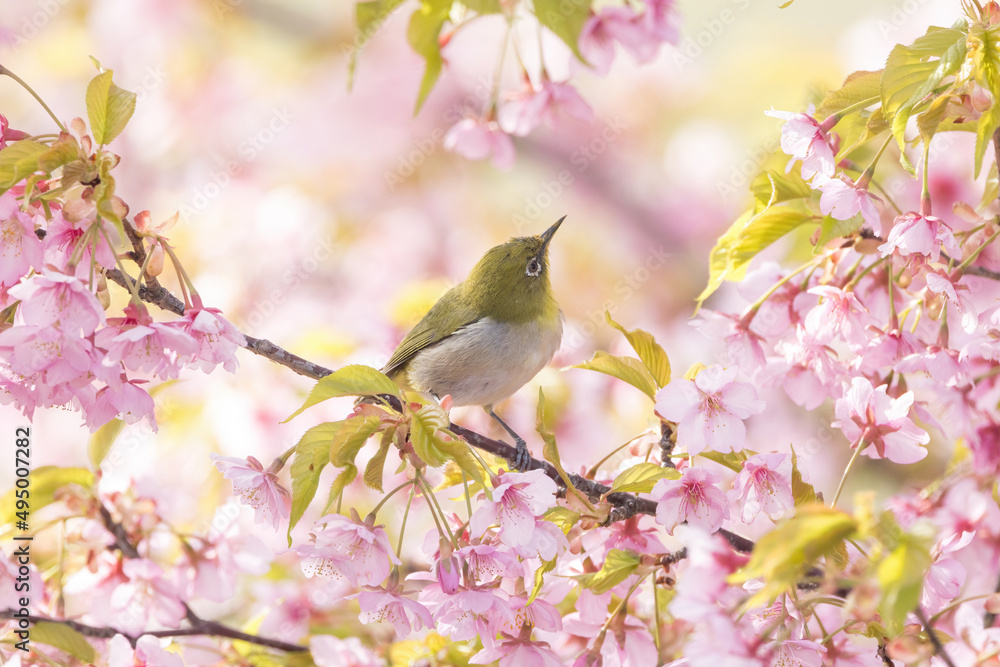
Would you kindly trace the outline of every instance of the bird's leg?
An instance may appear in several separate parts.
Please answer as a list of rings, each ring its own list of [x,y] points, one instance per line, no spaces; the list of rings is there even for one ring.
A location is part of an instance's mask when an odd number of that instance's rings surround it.
[[[531,461],[531,457],[524,439],[522,438],[495,413],[491,406],[487,406],[485,409],[490,416],[498,423],[502,426],[505,431],[515,440],[516,446],[516,452],[513,458],[510,462],[514,469],[520,472],[528,470]]]

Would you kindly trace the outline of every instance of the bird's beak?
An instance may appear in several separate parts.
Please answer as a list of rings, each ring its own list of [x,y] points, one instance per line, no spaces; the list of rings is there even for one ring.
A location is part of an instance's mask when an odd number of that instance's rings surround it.
[[[564,216],[555,223],[548,229],[539,236],[543,240],[542,248],[546,248],[551,239],[562,223],[565,220],[566,216]]]

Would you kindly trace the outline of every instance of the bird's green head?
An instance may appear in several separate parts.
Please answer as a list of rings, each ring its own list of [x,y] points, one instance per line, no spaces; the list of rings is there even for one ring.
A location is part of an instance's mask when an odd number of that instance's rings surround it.
[[[463,295],[484,315],[503,322],[524,322],[539,318],[558,316],[558,307],[553,296],[548,274],[548,246],[553,236],[565,218],[565,215],[544,232],[536,236],[515,238],[491,249],[481,258],[462,286]]]

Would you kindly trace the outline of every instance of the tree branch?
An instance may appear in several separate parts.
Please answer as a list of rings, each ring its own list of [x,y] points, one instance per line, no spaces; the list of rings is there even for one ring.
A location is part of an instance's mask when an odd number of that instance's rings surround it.
[[[189,611],[188,619],[192,627],[188,628],[145,632],[140,635],[131,635],[107,626],[91,626],[69,619],[61,619],[35,615],[28,615],[27,620],[33,624],[43,622],[64,625],[87,637],[103,639],[109,639],[118,634],[123,635],[134,648],[140,636],[148,635],[160,638],[167,638],[191,636],[220,636],[291,653],[308,651],[308,647],[244,633],[219,623],[202,619]],[[26,618],[23,616],[16,616],[13,609],[0,610],[0,619],[8,620]]]
[[[611,523],[627,519],[636,514],[656,515],[656,503],[629,493],[612,492],[611,488],[576,474],[569,474],[570,478],[575,486],[592,500],[606,499],[613,506],[607,522]],[[330,369],[295,355],[267,340],[247,336],[247,350],[289,368],[301,375],[317,380],[332,373]],[[515,460],[516,449],[504,442],[492,439],[457,424],[451,423],[450,430],[467,441],[471,445],[510,462]],[[180,315],[184,313],[183,302],[157,283],[155,286],[139,285],[139,295],[143,300]],[[726,539],[735,550],[745,553],[751,553],[755,542],[721,528],[718,533]],[[528,469],[541,469],[558,484],[562,484],[560,476],[553,466],[547,462],[531,458]],[[105,273],[109,279],[127,289],[129,281],[134,280],[117,270],[109,270]]]

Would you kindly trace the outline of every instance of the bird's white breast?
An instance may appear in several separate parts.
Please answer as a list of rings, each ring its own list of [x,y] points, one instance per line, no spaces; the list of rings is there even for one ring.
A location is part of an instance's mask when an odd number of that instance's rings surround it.
[[[555,322],[543,323],[533,322],[517,324],[504,323],[485,318],[467,326],[438,343],[423,350],[409,362],[407,374],[409,383],[414,389],[440,397],[451,395],[456,406],[469,405],[489,406],[506,399],[534,377],[552,358],[560,344],[562,333],[561,313]]]

